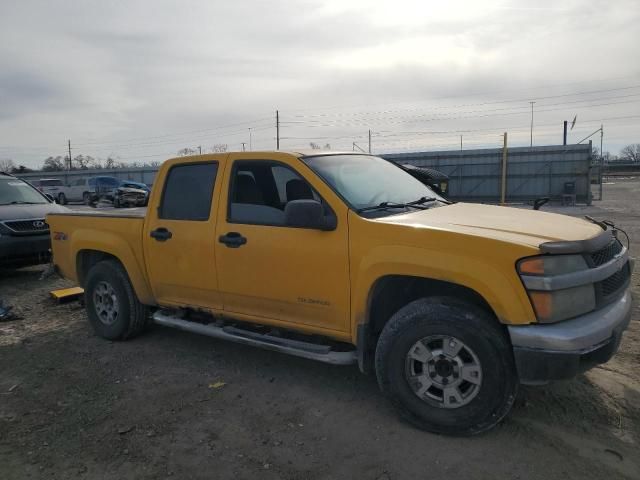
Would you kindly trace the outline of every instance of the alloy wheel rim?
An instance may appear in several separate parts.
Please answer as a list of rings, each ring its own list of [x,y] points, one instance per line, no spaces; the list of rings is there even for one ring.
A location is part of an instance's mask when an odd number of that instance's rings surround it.
[[[405,374],[408,384],[415,395],[425,402],[438,408],[451,409],[459,408],[468,404],[476,397],[482,384],[482,367],[476,354],[470,347],[456,337],[441,335],[432,335],[419,340],[407,351],[405,365]]]
[[[93,292],[93,301],[96,314],[102,323],[106,325],[111,325],[117,321],[119,313],[119,304],[116,293],[112,286],[107,282],[101,280],[96,286]]]

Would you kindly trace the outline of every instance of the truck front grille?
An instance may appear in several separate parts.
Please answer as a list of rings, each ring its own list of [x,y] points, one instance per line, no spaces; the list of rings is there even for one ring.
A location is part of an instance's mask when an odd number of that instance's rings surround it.
[[[589,255],[594,267],[602,265],[610,261],[617,255],[622,252],[622,244],[618,240],[614,238],[607,246],[600,250]]]
[[[596,284],[596,290],[599,294],[599,304],[605,304],[609,301],[614,300],[623,289],[625,289],[629,282],[630,278],[630,269],[628,261],[622,269],[605,279],[597,283]]]
[[[27,220],[21,220],[7,221],[3,222],[4,226],[13,232],[20,234],[24,234],[47,233],[49,230],[49,226],[44,219],[31,219]]]

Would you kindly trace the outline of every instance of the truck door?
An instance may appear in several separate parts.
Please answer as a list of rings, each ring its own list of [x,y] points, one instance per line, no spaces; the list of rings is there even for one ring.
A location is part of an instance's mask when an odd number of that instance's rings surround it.
[[[273,161],[253,158],[248,154],[236,154],[234,162],[227,167],[224,182],[229,191],[221,196],[216,233],[218,274],[226,312],[308,326],[315,330],[347,331],[349,322],[349,274],[347,208],[323,183],[316,190],[300,172],[313,176],[297,158],[284,154],[276,154]],[[332,231],[287,227],[284,223],[284,209],[287,201],[316,198],[337,216],[337,228]]]
[[[220,182],[216,180],[221,169],[219,161],[192,163],[178,163],[169,168],[164,178],[155,179],[163,191],[154,192],[154,198],[148,210],[144,233],[145,257],[150,282],[154,295],[160,305],[192,306],[215,310],[222,308],[216,272],[215,214]]]

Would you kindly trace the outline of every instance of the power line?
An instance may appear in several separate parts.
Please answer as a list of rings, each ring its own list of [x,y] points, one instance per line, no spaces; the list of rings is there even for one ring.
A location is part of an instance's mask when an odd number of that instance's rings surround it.
[[[453,105],[448,106],[444,105],[440,106],[438,105],[427,107],[433,109],[450,109],[464,107],[489,105],[509,103],[520,103],[533,98],[537,101],[548,99],[560,98],[599,93],[603,93],[640,88],[640,84],[637,85],[608,89],[595,90],[583,92],[570,93],[557,95],[543,96],[515,99],[505,100],[500,100],[483,102]],[[300,115],[293,115],[293,118],[318,118],[350,116],[375,115],[402,112],[418,111],[425,107],[412,108],[366,112],[349,112],[322,114]],[[436,98],[428,101],[435,102],[441,99]],[[577,100],[579,101],[590,101],[589,99]],[[639,94],[633,94],[634,96]]]

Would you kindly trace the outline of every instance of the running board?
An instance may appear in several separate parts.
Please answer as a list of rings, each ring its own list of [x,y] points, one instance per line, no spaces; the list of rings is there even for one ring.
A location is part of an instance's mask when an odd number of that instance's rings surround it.
[[[204,335],[246,345],[258,347],[291,355],[336,365],[347,365],[356,363],[357,357],[355,350],[343,352],[333,351],[330,346],[272,336],[244,330],[231,326],[219,326],[211,324],[204,324],[188,321],[161,311],[156,311],[153,315],[153,319],[156,324],[198,334]]]

